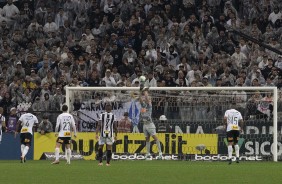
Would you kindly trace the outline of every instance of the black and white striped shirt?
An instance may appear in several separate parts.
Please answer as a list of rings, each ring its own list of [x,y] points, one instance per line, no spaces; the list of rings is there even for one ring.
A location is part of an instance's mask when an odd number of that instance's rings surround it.
[[[116,116],[111,112],[107,113],[109,112],[105,112],[101,114],[100,115],[99,121],[101,122],[101,137],[113,137],[114,135],[113,128],[114,130],[114,124],[116,121]]]

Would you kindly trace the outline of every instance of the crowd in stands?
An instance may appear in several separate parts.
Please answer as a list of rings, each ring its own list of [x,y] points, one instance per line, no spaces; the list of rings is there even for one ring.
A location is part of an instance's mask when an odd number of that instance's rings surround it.
[[[139,77],[144,74],[147,78],[146,85],[151,87],[162,86],[170,87],[197,86],[276,86],[281,90],[282,82],[282,56],[236,34],[230,30],[237,30],[274,48],[282,51],[282,0],[276,0],[32,0],[0,0],[0,32],[0,105],[4,110],[3,115],[9,116],[12,108],[16,107],[18,111],[22,111],[31,106],[34,111],[58,111],[65,100],[65,86],[106,86],[111,87],[120,86],[140,86]]]

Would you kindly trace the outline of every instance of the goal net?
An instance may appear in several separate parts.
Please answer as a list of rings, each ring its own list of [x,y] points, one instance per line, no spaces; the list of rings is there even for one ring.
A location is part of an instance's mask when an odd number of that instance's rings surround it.
[[[227,146],[226,133],[223,124],[224,113],[228,109],[234,108],[242,113],[245,124],[244,130],[239,139],[240,153],[245,160],[282,160],[282,142],[281,138],[282,124],[282,97],[281,92],[274,87],[176,87],[153,87],[148,90],[152,100],[153,111],[152,116],[164,154],[171,158],[176,155],[178,159],[184,159],[188,160],[198,158],[206,160],[213,159],[225,159],[224,155],[227,155]],[[142,159],[142,155],[146,152],[142,126],[139,122],[140,105],[138,100],[139,94],[139,88],[135,87],[66,87],[66,103],[69,107],[70,112],[75,116],[77,123],[78,130],[81,132],[89,132],[80,137],[76,147],[77,151],[86,156],[93,156],[89,158],[93,160],[98,146],[93,133],[96,129],[100,113],[104,111],[105,103],[111,102],[113,108],[113,112],[117,117],[120,122],[118,127],[120,132],[118,138],[113,147],[114,154],[119,155],[117,158],[138,158]],[[123,127],[125,123],[124,116],[126,111],[131,122],[131,126]],[[157,153],[157,148],[153,140],[151,144],[152,154]]]

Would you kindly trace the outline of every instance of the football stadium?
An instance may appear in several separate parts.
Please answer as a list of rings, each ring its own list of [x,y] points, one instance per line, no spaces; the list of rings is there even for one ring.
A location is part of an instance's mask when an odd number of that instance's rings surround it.
[[[157,183],[281,183],[282,135],[282,0],[77,0],[0,0],[0,183],[114,183]]]

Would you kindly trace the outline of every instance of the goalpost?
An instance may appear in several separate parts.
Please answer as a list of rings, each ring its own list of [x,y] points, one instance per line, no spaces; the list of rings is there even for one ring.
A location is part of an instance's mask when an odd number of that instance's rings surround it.
[[[222,128],[224,111],[232,107],[230,102],[235,101],[239,111],[241,112],[245,121],[251,122],[243,134],[245,140],[251,139],[253,142],[248,142],[244,145],[245,153],[251,155],[268,155],[273,161],[278,162],[278,156],[278,91],[276,87],[152,87],[148,90],[152,98],[153,106],[153,119],[159,132],[168,133],[168,131],[175,133],[199,134],[204,133],[201,127],[206,127],[205,131],[209,134],[217,134],[223,138],[218,138],[218,142],[216,153],[221,154],[220,147],[225,147],[224,138],[225,133]],[[115,104],[114,110],[120,119],[125,111],[130,111],[130,115],[135,128],[134,132],[143,131],[138,126],[138,115],[133,113],[138,113],[138,107],[135,103],[136,98],[139,94],[139,87],[66,87],[66,104],[68,105],[70,113],[74,113],[80,124],[81,131],[92,132],[95,130],[95,123],[97,123],[97,114],[103,111],[103,103],[108,102]],[[183,143],[178,143],[178,152],[180,148],[187,152],[197,152],[192,148],[188,148],[184,140]],[[169,123],[162,129],[161,122],[158,117],[163,114],[166,115]],[[171,145],[163,145],[164,149],[170,149]],[[271,121],[269,128],[264,125]]]

